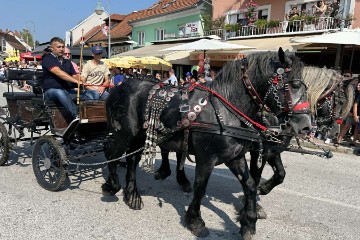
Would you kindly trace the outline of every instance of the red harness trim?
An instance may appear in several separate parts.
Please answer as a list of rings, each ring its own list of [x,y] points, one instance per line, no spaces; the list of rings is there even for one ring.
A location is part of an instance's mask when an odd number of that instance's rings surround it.
[[[107,87],[111,88],[115,86],[111,84],[81,84],[84,86],[92,86],[105,87],[106,88]]]
[[[199,85],[195,83],[192,83],[189,89],[189,92],[195,88],[193,87],[198,87],[203,89],[209,92],[221,100],[227,105],[232,108],[232,109],[254,125],[264,131],[268,130],[267,129],[266,127],[258,123],[251,119],[246,115],[234,106],[223,97],[215,91],[202,85]]]
[[[305,103],[298,104],[295,106],[293,108],[294,111],[299,110],[301,110],[309,107],[309,102],[303,102]]]
[[[337,119],[336,122],[337,124],[341,125],[343,122],[343,120],[341,119]]]

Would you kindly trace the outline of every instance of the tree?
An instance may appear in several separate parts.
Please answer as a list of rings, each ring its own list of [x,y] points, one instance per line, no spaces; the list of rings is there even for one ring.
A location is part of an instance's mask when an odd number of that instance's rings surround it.
[[[211,16],[206,14],[202,15],[202,22],[204,31],[208,31],[212,30],[223,29],[225,25],[225,16],[222,16],[218,18],[213,20]]]
[[[21,38],[30,46],[33,47],[34,45],[33,37],[31,33],[28,29],[22,29],[24,30],[20,31]]]

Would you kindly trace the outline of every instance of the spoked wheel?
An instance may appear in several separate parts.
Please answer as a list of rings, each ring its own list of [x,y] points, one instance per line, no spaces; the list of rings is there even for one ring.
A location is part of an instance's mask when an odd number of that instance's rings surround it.
[[[63,165],[67,160],[67,156],[63,147],[58,143],[54,137],[48,136],[43,136],[36,141],[33,148],[32,159],[33,170],[38,183],[42,187],[47,190],[52,191],[56,191],[60,189],[63,185],[66,178],[66,171]]]
[[[9,158],[9,154],[10,142],[9,136],[5,127],[2,122],[1,124],[0,122],[0,166],[1,166],[5,165]]]

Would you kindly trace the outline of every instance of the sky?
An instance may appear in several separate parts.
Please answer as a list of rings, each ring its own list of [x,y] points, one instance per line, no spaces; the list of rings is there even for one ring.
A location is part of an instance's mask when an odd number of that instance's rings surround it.
[[[35,27],[35,40],[41,43],[50,41],[51,38],[55,36],[65,38],[65,32],[73,28],[78,23],[92,14],[97,4],[97,0],[0,0],[1,5],[0,22],[0,28],[3,32],[7,29],[14,31],[20,31],[26,27],[34,36],[34,25]],[[131,13],[132,11],[146,9],[159,0],[102,0],[102,4],[107,12],[110,5],[110,13],[125,14]]]

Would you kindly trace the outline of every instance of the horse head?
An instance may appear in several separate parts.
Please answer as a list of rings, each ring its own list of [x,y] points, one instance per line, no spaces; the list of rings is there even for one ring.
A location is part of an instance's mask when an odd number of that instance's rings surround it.
[[[307,88],[301,77],[301,72],[304,66],[300,60],[292,54],[285,52],[280,47],[277,54],[273,54],[268,58],[263,67],[266,69],[263,77],[269,80],[270,86],[264,97],[266,104],[271,111],[276,117],[278,121],[286,131],[292,131],[296,134],[302,134],[310,131],[312,127],[309,107],[309,103],[307,99]]]
[[[324,68],[310,67],[305,67],[302,74],[303,78],[308,88],[308,93],[311,111],[315,118],[315,123],[318,129],[316,130],[324,133],[330,130],[330,136],[333,136],[339,133],[339,125],[349,112],[354,101],[354,91],[349,79],[346,79],[334,70]]]
[[[333,72],[333,76],[338,80],[332,88],[328,90],[319,98],[316,111],[316,123],[318,130],[324,134],[327,132],[329,137],[332,138],[339,134],[340,130],[339,126],[349,113],[352,107],[355,97],[353,86],[351,83],[351,79],[346,79],[344,78],[334,70],[329,70]]]

